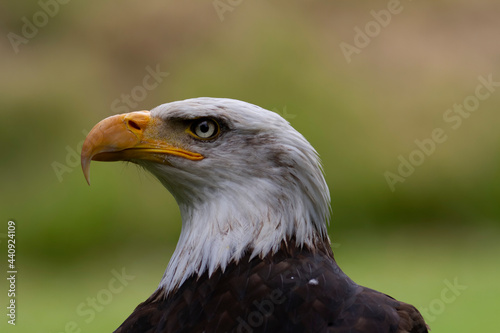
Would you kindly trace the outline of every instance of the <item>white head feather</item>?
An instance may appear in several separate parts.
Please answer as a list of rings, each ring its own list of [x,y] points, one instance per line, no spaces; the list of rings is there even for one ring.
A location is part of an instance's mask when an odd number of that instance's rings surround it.
[[[251,257],[262,256],[276,252],[283,241],[294,238],[299,246],[313,247],[316,242],[328,239],[326,228],[330,210],[330,198],[317,153],[306,139],[277,114],[251,104],[231,99],[209,98],[197,98],[160,105],[151,111],[151,116],[159,118],[166,122],[172,119],[191,119],[206,117],[217,119],[223,123],[222,133],[215,141],[190,143],[189,150],[202,154],[206,158],[194,161],[174,156],[168,156],[168,163],[162,164],[143,161],[138,162],[153,173],[174,196],[179,205],[182,218],[182,231],[176,248],[159,286],[167,293],[177,288],[192,275],[211,274],[218,269],[224,269],[232,261],[238,261],[247,251],[251,251]]]

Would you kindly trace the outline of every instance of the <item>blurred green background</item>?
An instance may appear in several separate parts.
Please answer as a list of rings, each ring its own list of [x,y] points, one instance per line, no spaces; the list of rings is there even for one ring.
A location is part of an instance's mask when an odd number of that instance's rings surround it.
[[[472,101],[481,76],[500,82],[500,4],[495,1],[401,1],[389,19],[376,23],[391,1],[326,2],[246,1],[183,2],[165,1],[71,1],[64,4],[52,0],[0,2],[0,79],[1,145],[0,240],[2,268],[7,275],[7,221],[13,219],[17,227],[17,325],[6,324],[7,286],[5,278],[0,284],[2,311],[1,332],[109,332],[118,327],[134,308],[155,290],[175,246],[181,227],[178,209],[171,195],[152,177],[130,163],[92,163],[92,187],[87,186],[79,166],[79,150],[87,132],[102,119],[117,112],[150,109],[162,103],[200,96],[237,98],[280,113],[311,142],[321,155],[332,197],[333,215],[329,229],[339,265],[356,281],[419,307],[434,332],[494,332],[498,325],[493,320],[499,312],[500,199],[500,91],[493,91],[454,129],[443,117],[453,105]],[[397,174],[400,159],[418,158],[416,140],[428,140],[435,128],[442,128],[448,138],[415,166],[414,172],[391,189],[385,177],[386,172]],[[163,72],[156,88],[146,91],[143,81],[151,69]],[[347,59],[340,45],[361,46]],[[129,278],[112,286],[114,275],[124,270]],[[121,98],[132,95],[129,105]],[[366,27],[370,36],[359,35]]]

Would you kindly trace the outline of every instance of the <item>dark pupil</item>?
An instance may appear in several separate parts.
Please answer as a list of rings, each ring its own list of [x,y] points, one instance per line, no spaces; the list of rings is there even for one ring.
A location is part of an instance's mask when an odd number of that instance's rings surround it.
[[[200,122],[199,128],[202,133],[207,133],[209,131],[209,127],[207,122],[205,121],[201,123]]]

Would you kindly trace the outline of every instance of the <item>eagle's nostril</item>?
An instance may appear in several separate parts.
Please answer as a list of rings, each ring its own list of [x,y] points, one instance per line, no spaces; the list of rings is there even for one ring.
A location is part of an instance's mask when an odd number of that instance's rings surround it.
[[[128,124],[131,128],[133,128],[137,130],[141,130],[140,126],[135,122],[131,120],[130,121],[129,119]]]

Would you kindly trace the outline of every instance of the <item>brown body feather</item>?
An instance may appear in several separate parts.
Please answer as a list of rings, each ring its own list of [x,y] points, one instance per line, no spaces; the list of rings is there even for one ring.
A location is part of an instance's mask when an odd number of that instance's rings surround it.
[[[277,253],[261,258],[250,259],[249,255],[244,256],[238,263],[234,262],[228,265],[224,272],[218,270],[208,278],[207,272],[199,277],[193,276],[183,283],[179,289],[165,296],[163,290],[158,290],[147,300],[138,306],[125,322],[115,331],[116,333],[219,332],[285,332],[376,333],[399,332],[423,333],[427,332],[427,327],[420,313],[411,305],[398,301],[387,295],[358,285],[342,272],[336,263],[328,243],[324,242],[314,249],[299,248],[293,240],[282,243],[281,249]]]

